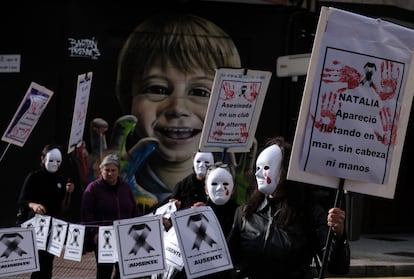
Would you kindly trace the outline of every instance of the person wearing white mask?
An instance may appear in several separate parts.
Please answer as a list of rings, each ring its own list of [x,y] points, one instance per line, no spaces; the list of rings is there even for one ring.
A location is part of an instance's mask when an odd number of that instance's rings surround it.
[[[238,205],[233,198],[234,182],[234,178],[230,169],[228,165],[219,163],[209,168],[206,177],[205,185],[205,189],[207,196],[207,201],[206,205],[211,207],[216,215],[219,221],[225,236],[226,237],[230,231],[235,211]]]
[[[268,195],[272,195],[275,191],[279,183],[280,178],[281,174],[282,152],[280,147],[276,144],[275,144],[268,147],[265,151],[260,153],[256,161],[256,172],[255,174],[258,187],[258,190],[264,194]]]
[[[331,274],[344,275],[349,271],[350,261],[350,250],[347,240],[344,224],[345,212],[339,208],[332,208],[327,212],[313,199],[310,186],[285,179],[289,163],[291,144],[285,141],[284,137],[277,137],[266,140],[262,151],[256,159],[256,178],[257,186],[245,204],[238,207],[235,213],[233,225],[228,237],[229,248],[238,279],[246,277],[250,279],[260,278],[309,279],[314,278],[311,266],[313,258],[317,255],[322,259],[329,228],[333,230],[333,240],[329,259],[326,267]]]
[[[204,186],[206,198],[206,202],[200,201],[196,202],[190,207],[207,206],[211,207],[217,218],[220,224],[224,237],[227,237],[232,225],[234,214],[238,206],[234,199],[233,200],[234,178],[230,166],[221,162],[217,162],[216,164],[210,165],[205,174],[205,186]],[[219,272],[200,277],[200,279],[223,279],[232,278],[232,269]],[[175,279],[180,279],[187,278],[184,269],[180,271],[175,271],[174,276]]]
[[[233,178],[230,172],[224,167],[215,167],[208,171],[208,175],[206,176],[206,180],[205,185],[209,200],[218,205],[222,205],[228,202],[232,194],[234,186]]]
[[[180,181],[176,184],[170,197],[168,201],[174,203],[178,211],[179,210],[189,208],[198,202],[205,204],[207,200],[204,187],[205,185],[205,177],[209,166],[214,164],[214,157],[213,153],[209,152],[200,152],[195,153],[193,159],[193,173],[185,177]],[[170,220],[166,218],[163,218],[163,222],[165,230],[168,231],[172,225]]]
[[[184,209],[188,208],[192,206],[197,202],[201,202],[205,203],[207,200],[204,189],[205,183],[205,177],[209,166],[214,164],[214,158],[213,153],[209,152],[198,152],[194,155],[193,162],[193,173],[187,176],[179,182],[176,185],[171,196],[170,201],[175,201],[176,209]]]
[[[61,219],[65,219],[65,213],[69,206],[70,196],[76,186],[66,177],[62,175],[60,171],[63,160],[61,149],[58,145],[48,144],[43,149],[41,155],[41,168],[31,172],[25,178],[18,201],[18,212],[16,222],[18,225],[29,219],[36,214],[46,215]],[[40,270],[32,273],[30,279],[36,278],[47,279],[52,277],[54,255],[42,250],[38,250]]]

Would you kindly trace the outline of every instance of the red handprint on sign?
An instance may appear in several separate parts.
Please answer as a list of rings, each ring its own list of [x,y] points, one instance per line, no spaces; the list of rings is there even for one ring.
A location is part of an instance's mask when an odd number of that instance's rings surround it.
[[[374,84],[370,84],[373,89],[377,94],[381,100],[385,100],[393,98],[395,94],[398,82],[398,78],[400,74],[400,68],[398,67],[394,67],[394,65],[392,61],[383,61],[381,64],[381,75],[380,88],[379,88]]]
[[[333,68],[324,68],[322,76],[322,81],[326,83],[332,83],[337,82],[346,83],[348,86],[338,89],[338,93],[342,93],[344,91],[348,89],[353,89],[359,86],[361,80],[362,74],[360,73],[354,68],[346,65],[342,66],[341,62],[335,60],[332,62],[334,66],[341,65],[341,67],[337,69]]]
[[[250,86],[250,97],[246,99],[248,100],[246,101],[252,102],[256,101],[257,97],[259,93],[258,92],[258,83],[251,83]]]
[[[220,121],[215,124],[215,129],[213,133],[212,138],[217,139],[221,137],[223,133],[223,129],[224,123]]]
[[[246,142],[247,138],[248,138],[248,134],[249,134],[247,129],[246,124],[245,124],[241,126],[240,131],[241,139],[240,137],[240,142]]]
[[[224,97],[220,97],[220,99],[225,100],[230,100],[234,98],[235,97],[235,93],[234,84],[233,84],[229,82],[223,82]]]
[[[397,124],[399,120],[399,113],[396,113],[395,119],[395,123],[393,123],[393,120],[391,111],[389,107],[384,107],[380,110],[379,114],[381,122],[383,133],[381,133],[375,130],[374,132],[378,140],[385,145],[392,144],[390,145],[395,145],[396,143],[397,129]]]
[[[341,102],[338,103],[338,108],[339,109],[335,110],[337,95],[337,93],[330,92],[328,98],[326,93],[323,94],[322,97],[320,109],[320,114],[318,119],[316,119],[316,117],[312,115],[311,116],[314,121],[314,126],[322,132],[329,132],[335,127],[336,121],[336,113],[341,107]]]

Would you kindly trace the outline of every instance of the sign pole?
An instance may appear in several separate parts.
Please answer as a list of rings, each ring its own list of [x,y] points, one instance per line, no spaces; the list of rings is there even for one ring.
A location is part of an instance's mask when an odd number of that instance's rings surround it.
[[[333,232],[331,228],[329,228],[325,247],[323,257],[323,259],[319,275],[319,279],[325,279],[324,275],[327,265],[329,257],[330,249],[330,247],[332,243]],[[344,189],[344,185],[345,179],[341,177],[339,184],[336,194],[334,207],[340,207],[343,195]]]
[[[2,161],[11,144],[9,142],[8,144],[2,155],[0,159],[0,163]]]

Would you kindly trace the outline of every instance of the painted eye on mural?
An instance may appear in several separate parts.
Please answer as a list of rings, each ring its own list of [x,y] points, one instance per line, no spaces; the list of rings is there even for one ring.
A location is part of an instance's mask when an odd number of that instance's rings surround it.
[[[190,96],[200,97],[204,97],[209,98],[211,93],[209,89],[205,88],[193,88],[189,93]]]
[[[172,90],[164,86],[154,85],[155,86],[150,86],[146,88],[145,87],[144,93],[147,94],[163,95],[167,95],[167,96],[171,94]]]

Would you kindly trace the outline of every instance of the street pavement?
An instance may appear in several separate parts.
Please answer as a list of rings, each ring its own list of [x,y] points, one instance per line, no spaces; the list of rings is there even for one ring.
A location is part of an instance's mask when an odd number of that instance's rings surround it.
[[[362,235],[357,241],[350,241],[351,253],[351,269],[349,274],[353,277],[377,277],[414,276],[414,234],[382,234],[380,235]]]

